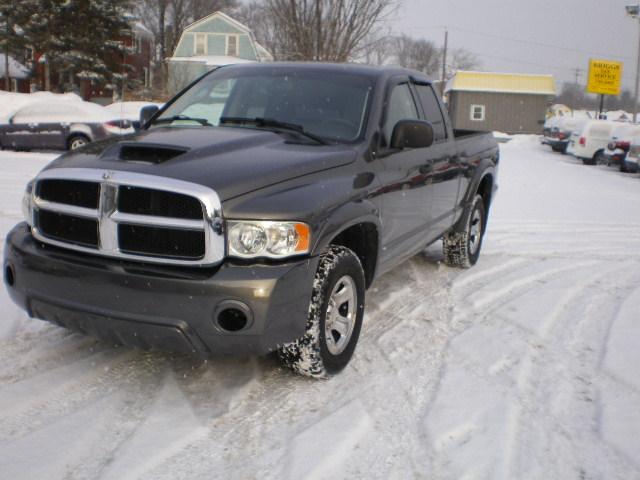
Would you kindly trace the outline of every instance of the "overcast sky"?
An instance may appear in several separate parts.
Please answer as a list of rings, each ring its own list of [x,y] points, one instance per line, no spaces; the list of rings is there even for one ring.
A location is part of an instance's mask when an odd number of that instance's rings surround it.
[[[626,17],[624,6],[634,0],[404,0],[390,25],[396,33],[403,32],[417,38],[425,38],[442,45],[444,36],[444,26],[448,27],[450,47],[456,48],[462,47],[474,53],[480,61],[482,70],[508,72],[554,74],[559,89],[563,81],[574,81],[576,68],[582,69],[580,82],[585,84],[589,57],[624,61],[623,83],[626,88],[632,89],[635,76],[639,26],[638,22]]]

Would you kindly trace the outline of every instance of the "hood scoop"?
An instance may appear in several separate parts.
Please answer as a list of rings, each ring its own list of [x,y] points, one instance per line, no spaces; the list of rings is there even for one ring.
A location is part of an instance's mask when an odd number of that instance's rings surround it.
[[[118,158],[123,161],[130,162],[136,162],[150,164],[160,164],[180,156],[188,152],[188,149],[176,147],[171,147],[164,145],[142,144],[135,144],[127,145],[125,144],[120,146]]]

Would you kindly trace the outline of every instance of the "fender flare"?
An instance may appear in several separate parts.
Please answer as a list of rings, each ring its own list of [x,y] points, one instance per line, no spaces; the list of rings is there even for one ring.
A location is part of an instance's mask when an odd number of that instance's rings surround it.
[[[378,236],[381,231],[381,225],[378,208],[371,202],[367,200],[346,203],[335,209],[321,222],[316,241],[314,243],[311,254],[314,256],[319,254],[324,251],[337,236],[354,226],[365,223],[373,224],[375,226]]]

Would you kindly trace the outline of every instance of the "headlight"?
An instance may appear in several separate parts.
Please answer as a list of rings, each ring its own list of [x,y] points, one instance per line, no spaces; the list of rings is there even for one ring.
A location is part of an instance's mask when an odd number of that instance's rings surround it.
[[[25,220],[31,227],[33,223],[32,216],[32,194],[33,186],[34,182],[32,181],[27,184],[23,197],[22,202],[22,212]]]
[[[310,245],[310,227],[304,223],[292,222],[235,221],[228,221],[228,250],[230,256],[244,258],[256,258],[260,257],[273,258],[282,258],[309,253]]]

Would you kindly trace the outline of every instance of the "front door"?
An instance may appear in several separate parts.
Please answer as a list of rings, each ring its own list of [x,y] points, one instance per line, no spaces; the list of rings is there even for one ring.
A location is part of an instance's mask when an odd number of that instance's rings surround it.
[[[433,168],[431,154],[428,148],[422,149],[392,150],[388,148],[394,128],[399,121],[421,118],[408,79],[398,79],[390,88],[385,118],[381,135],[382,148],[380,161],[383,167],[380,172],[382,204],[382,242],[383,248],[381,261],[383,270],[392,265],[384,265],[389,258],[395,264],[413,255],[426,245],[426,239],[429,223],[427,204],[427,193]]]

